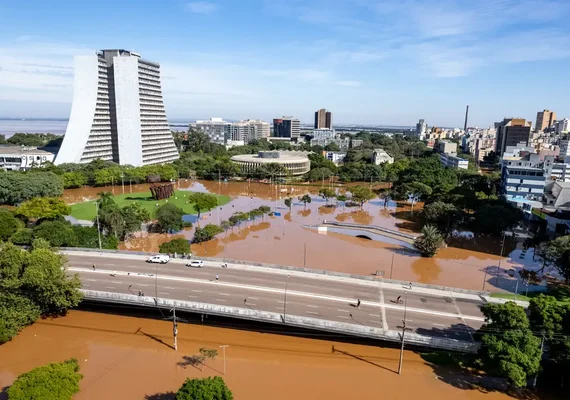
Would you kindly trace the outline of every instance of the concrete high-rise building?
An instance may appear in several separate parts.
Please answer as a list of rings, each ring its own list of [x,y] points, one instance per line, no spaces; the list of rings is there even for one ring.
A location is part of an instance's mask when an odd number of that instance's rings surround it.
[[[55,160],[55,164],[70,163],[86,163],[96,159],[111,161],[124,165],[138,166],[169,162],[178,158],[178,152],[171,133],[165,112],[162,95],[159,64],[141,58],[139,54],[125,50],[116,49],[100,51],[93,55],[75,57],[74,97],[70,117],[63,142]]]
[[[508,146],[517,146],[520,144],[523,146],[528,146],[529,144],[531,128],[531,122],[520,118],[506,118],[501,122],[495,123],[495,125],[497,136],[495,147],[495,153],[501,156],[507,147]]]
[[[321,109],[315,112],[315,114],[314,129],[331,129],[333,128],[332,123],[332,114],[331,112],[326,110],[327,109]]]
[[[269,123],[259,120],[244,120],[236,123],[232,123],[230,127],[231,135],[231,140],[238,141],[242,140],[246,143],[256,140],[265,138],[269,138],[270,128]]]
[[[552,111],[546,109],[537,113],[537,119],[536,117],[535,132],[542,132],[546,129],[552,126],[556,119],[556,113]]]
[[[570,130],[570,121],[567,117],[563,119],[556,122],[556,132],[559,134],[568,133]]]
[[[416,123],[416,137],[422,140],[424,139],[427,133],[428,127],[424,119],[420,119],[418,123],[417,125]]]
[[[278,137],[284,137],[288,138],[295,139],[299,138],[300,134],[300,121],[293,117],[288,117],[284,116],[284,117],[277,119],[273,119],[273,136]]]

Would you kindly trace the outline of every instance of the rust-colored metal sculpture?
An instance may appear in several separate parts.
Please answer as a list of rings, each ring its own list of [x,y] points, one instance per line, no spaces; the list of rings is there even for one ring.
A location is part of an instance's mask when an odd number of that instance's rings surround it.
[[[156,200],[161,200],[166,199],[170,197],[174,194],[174,184],[170,182],[164,183],[160,182],[160,175],[148,175],[147,178],[152,196]]]

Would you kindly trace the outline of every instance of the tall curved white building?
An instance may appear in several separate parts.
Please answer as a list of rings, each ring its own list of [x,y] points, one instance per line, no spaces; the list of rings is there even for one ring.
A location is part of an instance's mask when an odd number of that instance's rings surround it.
[[[85,163],[98,159],[116,162],[120,164],[137,166],[169,162],[178,158],[178,152],[168,125],[162,97],[159,64],[142,59],[138,54],[124,50],[102,50],[91,56],[75,56],[74,97],[69,121],[61,147],[55,159],[55,164],[70,163]]]

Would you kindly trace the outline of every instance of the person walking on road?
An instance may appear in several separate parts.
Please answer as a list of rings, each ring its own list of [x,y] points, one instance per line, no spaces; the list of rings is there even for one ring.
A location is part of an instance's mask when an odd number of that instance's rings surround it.
[[[396,300],[396,303],[400,304],[401,302],[401,295],[399,295]]]
[[[217,282],[219,280],[219,276],[220,275],[216,274],[215,279]]]
[[[357,299],[357,308],[359,308],[361,303],[361,300],[359,299]]]
[[[96,268],[94,264],[93,264],[92,268],[94,272],[96,269]]]

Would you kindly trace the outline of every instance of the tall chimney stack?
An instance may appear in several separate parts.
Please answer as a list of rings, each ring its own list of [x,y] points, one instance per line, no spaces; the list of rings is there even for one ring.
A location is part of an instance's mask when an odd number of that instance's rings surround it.
[[[465,119],[464,128],[464,133],[466,133],[467,129],[468,122],[469,106],[468,104],[466,107]]]

